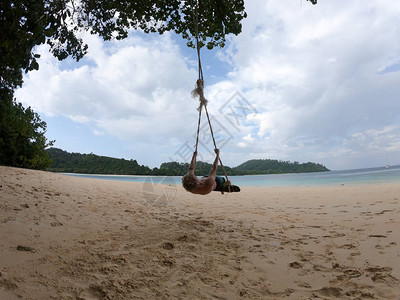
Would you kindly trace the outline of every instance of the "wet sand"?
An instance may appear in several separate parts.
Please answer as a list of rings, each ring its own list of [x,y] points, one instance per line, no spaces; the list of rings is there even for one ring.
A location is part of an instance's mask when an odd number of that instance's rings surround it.
[[[180,187],[78,178],[46,172],[4,167],[0,168],[0,299],[233,299],[400,299],[400,184],[309,188],[243,188],[240,193],[222,195],[217,192],[207,196],[192,195]]]

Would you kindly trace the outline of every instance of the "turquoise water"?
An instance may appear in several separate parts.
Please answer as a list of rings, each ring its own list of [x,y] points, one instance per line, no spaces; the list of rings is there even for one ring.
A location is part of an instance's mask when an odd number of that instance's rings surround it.
[[[290,187],[329,186],[352,185],[374,184],[391,183],[400,182],[400,165],[397,166],[350,170],[322,172],[294,174],[262,175],[234,176],[230,176],[229,178],[233,184],[243,187]],[[71,176],[97,179],[112,180],[134,182],[142,183],[149,182],[156,184],[177,185],[181,185],[181,176],[138,176],[116,175],[99,175],[77,174],[63,174]]]

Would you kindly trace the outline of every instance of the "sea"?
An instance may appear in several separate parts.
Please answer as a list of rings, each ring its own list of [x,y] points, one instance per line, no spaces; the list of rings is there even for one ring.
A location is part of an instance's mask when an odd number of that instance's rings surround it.
[[[393,183],[400,183],[400,165],[390,166],[371,168],[348,170],[320,172],[304,173],[279,174],[263,175],[229,176],[231,183],[243,187],[307,187],[330,186],[357,185],[382,184]],[[143,183],[162,184],[172,186],[181,185],[181,176],[142,176],[120,175],[101,175],[83,174],[61,173],[65,175],[86,178],[109,180]]]

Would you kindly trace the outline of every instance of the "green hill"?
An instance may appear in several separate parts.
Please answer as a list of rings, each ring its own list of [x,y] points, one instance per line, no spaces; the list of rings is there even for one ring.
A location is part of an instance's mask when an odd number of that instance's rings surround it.
[[[52,162],[50,166],[47,170],[49,171],[71,173],[98,174],[107,174],[130,175],[152,175],[152,170],[146,166],[139,165],[136,160],[130,160],[120,159],[102,156],[98,156],[92,153],[90,154],[70,153],[57,148],[50,148],[46,150]]]
[[[330,171],[326,167],[320,164],[309,162],[300,164],[299,162],[293,162],[276,160],[266,159],[253,159],[255,160],[250,160],[234,168],[236,170],[240,172],[244,172],[246,174],[268,174],[291,173],[319,172]]]
[[[149,167],[143,165],[139,165],[136,160],[130,160],[120,159],[102,156],[98,156],[92,153],[90,154],[70,153],[57,148],[50,148],[46,150],[53,162],[47,170],[57,172],[95,174],[137,175],[156,175],[179,176],[184,175],[187,171],[190,163],[168,162],[162,163],[159,168],[150,169]],[[311,162],[305,163],[282,161],[266,159],[258,159],[254,160],[250,160],[238,166],[233,168],[225,166],[228,175],[245,175],[268,174],[293,173],[314,172],[330,171],[325,166]],[[196,175],[202,175],[208,174],[212,166],[211,164],[199,161],[196,166]],[[219,166],[216,174],[223,175],[222,167]]]

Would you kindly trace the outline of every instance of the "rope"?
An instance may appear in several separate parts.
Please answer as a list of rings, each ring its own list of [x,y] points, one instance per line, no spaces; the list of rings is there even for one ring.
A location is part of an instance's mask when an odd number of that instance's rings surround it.
[[[211,134],[212,136],[213,142],[216,150],[217,148],[218,150],[214,136],[212,127],[208,112],[207,107],[206,105],[205,108],[205,109],[209,125]],[[229,192],[231,192],[231,185],[227,174],[221,159],[219,156],[219,162],[221,166],[223,171],[226,178],[226,183],[228,186]]]
[[[196,87],[192,92],[192,96],[194,97],[199,96],[200,106],[199,104],[198,110],[201,112],[203,105],[205,108],[208,103],[208,100],[205,98],[204,93],[204,83],[203,79],[198,79],[196,83]]]
[[[202,67],[201,63],[200,48],[198,24],[198,14],[197,7],[198,1],[196,1],[196,6],[193,6],[193,2],[191,0],[192,7],[193,17],[195,25],[196,43],[197,54],[198,58],[198,62],[199,78],[196,83],[196,88],[192,92],[193,97],[199,96],[200,105],[198,106],[199,115],[197,133],[195,149],[197,153],[198,146],[199,136],[201,117],[201,112],[203,107],[204,107],[210,129],[211,134],[215,149],[218,149],[216,143],[211,123],[207,108],[208,101],[204,95],[204,83]],[[221,159],[219,156],[219,162],[226,178],[226,183],[228,187],[228,191],[231,192],[231,184]]]
[[[201,115],[201,108],[199,111],[198,125],[197,132],[196,143],[195,147],[195,151],[196,153],[198,148],[199,134],[200,129]]]
[[[199,38],[198,19],[198,8],[197,10],[198,5],[198,1],[196,0],[196,6],[193,5],[193,1],[191,0],[192,10],[195,29],[196,47],[198,59],[198,64],[199,80],[203,80],[203,74],[200,56],[200,45]]]

